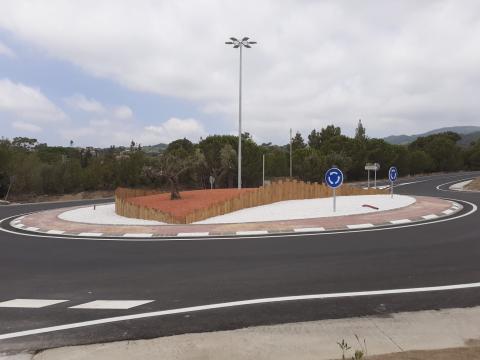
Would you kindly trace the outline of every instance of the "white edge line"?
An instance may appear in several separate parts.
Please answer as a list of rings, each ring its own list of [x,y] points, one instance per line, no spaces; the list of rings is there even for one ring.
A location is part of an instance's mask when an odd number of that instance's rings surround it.
[[[399,220],[394,220],[390,221],[390,223],[395,224],[403,224],[410,223],[413,221],[409,219],[397,219]]]
[[[251,305],[306,300],[310,300],[340,298],[370,296],[398,294],[415,293],[430,292],[476,288],[480,287],[480,282],[474,283],[451,285],[427,287],[397,289],[353,292],[318,294],[254,299],[228,302],[212,304],[165,310],[106,318],[81,322],[48,327],[3,334],[0,335],[0,340],[15,338],[77,328],[102,324],[131,320],[162,316],[186,313],[218,309]]]
[[[185,233],[179,233],[175,236],[181,237],[185,236],[186,237],[195,237],[208,236],[209,234],[209,232],[189,232]]]
[[[356,229],[369,228],[374,227],[374,225],[370,223],[363,223],[365,224],[361,224],[345,225],[350,229]]]
[[[325,231],[325,228],[323,227],[312,227],[310,228],[301,228],[293,229],[294,232],[310,232],[321,231]]]
[[[270,233],[266,230],[253,230],[249,231],[238,231],[237,230],[236,235],[261,235]]]
[[[124,236],[122,237],[141,237],[139,238],[147,237],[151,237],[154,235],[151,233],[126,233],[122,235]]]
[[[426,220],[434,219],[438,218],[438,215],[434,214],[428,214],[430,215],[425,215],[421,217]]]
[[[462,202],[472,206],[471,210],[463,214],[456,216],[443,218],[428,222],[416,222],[409,224],[394,226],[369,228],[354,230],[342,230],[314,233],[298,233],[300,234],[292,233],[279,234],[272,237],[299,237],[325,235],[350,234],[362,232],[387,231],[397,229],[430,225],[459,219],[470,215],[476,212],[478,209],[477,205],[469,201],[449,198],[443,198],[446,200]],[[78,240],[101,241],[126,241],[138,242],[142,241],[147,242],[159,242],[182,241],[208,241],[231,240],[239,239],[234,236],[224,237],[217,237],[195,238],[195,240],[188,238],[183,239],[174,237],[169,237],[149,239],[134,239],[136,240],[121,238],[122,237],[95,238],[68,236],[69,237],[56,236],[55,239]],[[47,238],[52,238],[47,235],[36,234],[30,233],[30,234],[12,231],[0,227],[0,231],[6,232],[14,235],[36,237]],[[0,223],[13,218],[17,216],[16,215],[1,219],[0,218]],[[248,239],[261,239],[265,236],[253,236]]]

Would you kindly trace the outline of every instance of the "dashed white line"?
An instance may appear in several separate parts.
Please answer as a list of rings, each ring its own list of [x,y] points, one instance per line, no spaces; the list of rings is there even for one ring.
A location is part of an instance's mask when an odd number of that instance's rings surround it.
[[[151,233],[126,233],[122,236],[125,237],[135,237],[142,238],[151,237],[154,235]]]
[[[390,221],[390,223],[395,224],[403,224],[413,222],[409,219],[397,219],[399,220],[394,220]]]
[[[18,224],[13,225],[14,227],[18,228],[22,228],[26,225],[20,223],[16,223]]]
[[[389,295],[413,293],[419,293],[457,290],[475,288],[480,288],[480,282],[473,283],[439,286],[381,290],[353,292],[333,293],[292,296],[253,299],[220,303],[157,311],[127,315],[113,317],[87,321],[35,329],[9,333],[0,335],[0,340],[15,338],[77,328],[124,321],[171,315],[234,307],[261,304],[306,300],[329,299],[368,296]]]
[[[292,230],[295,232],[312,232],[325,231],[325,228],[323,227],[312,227],[308,228],[299,228]]]
[[[421,217],[426,220],[434,219],[438,218],[438,215],[434,214],[431,214],[427,215]]]
[[[65,232],[66,231],[58,230],[48,230],[47,233],[50,234],[64,234]]]
[[[38,299],[15,299],[6,301],[0,303],[0,307],[7,308],[41,308],[57,304],[68,301],[69,300],[58,300]]]
[[[243,236],[254,235],[261,235],[268,234],[268,231],[264,230],[254,230],[250,231],[238,231],[234,234]]]
[[[447,210],[442,211],[443,214],[448,215],[453,213],[455,211],[451,209],[447,209]]]
[[[77,235],[82,236],[93,236],[98,237],[103,235],[103,233],[89,232],[82,232]]]
[[[178,232],[177,237],[195,237],[208,236],[209,234],[209,232],[189,232],[185,233],[179,233]]]
[[[37,231],[40,229],[37,227],[28,227],[26,228],[25,229],[25,230],[30,231]]]
[[[370,223],[366,223],[364,224],[359,224],[347,225],[347,228],[352,229],[358,229],[374,227],[374,225]]]
[[[155,300],[96,300],[90,302],[70,307],[70,309],[128,309],[149,303],[153,302]]]

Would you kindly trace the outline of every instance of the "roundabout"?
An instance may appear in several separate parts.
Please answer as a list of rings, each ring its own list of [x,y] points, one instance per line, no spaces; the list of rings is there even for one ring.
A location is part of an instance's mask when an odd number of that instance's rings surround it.
[[[302,226],[310,231],[239,235],[232,232],[249,230],[236,228],[228,235],[209,235],[187,236],[178,234],[160,237],[134,237],[95,235],[41,233],[50,220],[64,221],[57,216],[79,207],[92,206],[92,202],[30,205],[0,207],[2,226],[0,233],[0,269],[2,276],[0,287],[0,349],[6,351],[35,350],[59,346],[132,339],[141,339],[187,333],[234,329],[252,326],[370,315],[386,315],[402,311],[476,306],[480,304],[478,257],[480,253],[477,206],[480,202],[479,194],[448,191],[448,184],[479,175],[461,173],[438,175],[400,181],[394,193],[417,198],[413,204],[380,212],[339,216],[343,219],[361,216],[361,222],[343,223],[340,229],[330,230],[321,217],[302,220],[281,220],[280,223],[301,221]],[[377,223],[370,217],[396,213],[389,221],[408,219],[413,223]],[[345,226],[367,223],[375,226],[355,229]],[[188,226],[223,227],[232,225],[220,223]],[[76,223],[72,224],[108,227],[126,226]],[[414,210],[419,211],[418,219],[403,212]],[[197,241],[235,239],[239,241]],[[121,241],[81,241],[86,240],[123,240]],[[238,225],[251,227],[251,222]],[[171,228],[185,225],[167,225]]]

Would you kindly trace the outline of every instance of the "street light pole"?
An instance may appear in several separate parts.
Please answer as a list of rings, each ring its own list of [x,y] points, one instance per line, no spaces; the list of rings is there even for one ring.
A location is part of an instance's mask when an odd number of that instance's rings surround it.
[[[242,139],[242,47],[251,48],[251,44],[258,44],[254,41],[249,41],[249,37],[245,37],[241,40],[231,37],[231,41],[224,42],[225,44],[234,45],[233,48],[239,48],[240,53],[239,66],[239,118],[238,141],[238,188],[242,188],[242,176],[241,172],[242,164],[242,149],[241,145]]]
[[[292,130],[290,127],[290,143],[289,141],[290,149],[290,178],[292,178]]]

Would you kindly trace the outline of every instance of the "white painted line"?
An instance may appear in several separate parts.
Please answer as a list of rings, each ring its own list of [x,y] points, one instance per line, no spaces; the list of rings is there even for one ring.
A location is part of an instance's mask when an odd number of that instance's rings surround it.
[[[69,300],[58,300],[36,299],[12,299],[14,300],[5,301],[0,303],[0,307],[7,308],[41,308],[52,305],[68,301]]]
[[[70,309],[128,309],[149,303],[153,302],[155,300],[97,300],[86,303],[70,307]]]
[[[56,230],[50,230],[46,232],[49,234],[64,234],[65,232],[66,231]]]
[[[403,224],[413,222],[409,219],[401,219],[397,220],[394,220],[390,221],[390,223],[395,224]]]
[[[295,232],[312,232],[325,231],[325,228],[323,227],[311,227],[309,228],[300,228],[292,230]]]
[[[209,234],[209,232],[189,232],[185,233],[178,233],[177,236],[180,237],[195,237],[208,236]]]
[[[366,224],[361,224],[347,225],[347,228],[352,229],[358,229],[374,227],[374,225],[370,223],[364,223]]]
[[[97,237],[102,236],[103,233],[89,232],[82,232],[77,235],[82,236],[95,236]]]
[[[137,237],[142,238],[151,237],[154,235],[150,233],[126,233],[122,236],[125,237]]]
[[[433,292],[465,289],[480,288],[480,282],[472,283],[451,285],[413,288],[368,291],[302,295],[254,299],[211,304],[151,312],[120,316],[87,321],[41,328],[10,333],[0,334],[0,340],[15,338],[52,332],[96,325],[147,318],[170,315],[187,313],[217,309],[244,306],[258,304],[263,304],[294,301],[356,297],[400,294]]]
[[[19,223],[18,223],[13,226],[16,228],[22,228],[26,225]]]
[[[24,219],[26,216],[27,215],[24,215],[17,218],[18,221],[19,219],[19,221]]]
[[[268,231],[264,230],[254,230],[250,231],[238,231],[237,230],[236,235],[244,236],[253,235],[261,235],[268,234]]]
[[[447,209],[447,210],[442,211],[443,214],[448,215],[453,213],[455,211],[451,209]]]
[[[21,221],[17,219],[17,220],[12,221],[10,224],[13,226],[13,225],[18,223]]]
[[[37,231],[40,229],[37,227],[28,227],[26,228],[25,229],[25,230],[30,231]]]
[[[421,217],[427,220],[434,219],[438,218],[438,215],[434,214],[431,214],[427,215]]]

